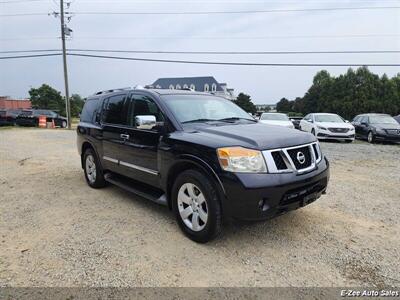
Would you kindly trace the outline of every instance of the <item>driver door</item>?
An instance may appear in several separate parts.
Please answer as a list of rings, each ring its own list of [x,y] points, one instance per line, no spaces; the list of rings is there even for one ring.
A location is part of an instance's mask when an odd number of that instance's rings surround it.
[[[136,180],[155,186],[159,185],[158,147],[162,134],[162,129],[164,125],[164,117],[161,111],[155,102],[151,97],[136,92],[129,95],[128,114],[128,126],[124,129],[125,139],[121,148],[120,157],[120,162],[121,170],[124,175]],[[154,116],[157,123],[153,126],[142,126],[138,124],[136,118],[138,116]]]

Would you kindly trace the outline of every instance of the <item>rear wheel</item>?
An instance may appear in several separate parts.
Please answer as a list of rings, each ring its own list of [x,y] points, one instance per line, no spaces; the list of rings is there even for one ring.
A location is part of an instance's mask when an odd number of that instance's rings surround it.
[[[67,126],[67,121],[63,120],[61,124],[62,129],[63,128],[66,128]]]
[[[104,177],[102,168],[95,153],[93,149],[87,149],[84,154],[83,160],[83,164],[85,176],[86,182],[87,180],[88,185],[94,188],[100,188],[105,186],[106,184]]]
[[[375,137],[372,131],[371,130],[368,134],[367,139],[369,143],[374,143],[375,141]]]
[[[187,170],[180,174],[175,181],[172,190],[172,202],[173,208],[178,224],[185,235],[194,241],[202,243],[208,242],[217,236],[221,230],[221,222],[222,216],[220,202],[217,191],[213,184],[208,178],[198,171],[194,170]]]

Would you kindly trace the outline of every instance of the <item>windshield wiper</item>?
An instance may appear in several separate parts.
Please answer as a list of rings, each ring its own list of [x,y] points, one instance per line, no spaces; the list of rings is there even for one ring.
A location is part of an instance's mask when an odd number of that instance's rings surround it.
[[[204,122],[217,121],[219,120],[211,119],[199,118],[201,119],[196,119],[182,122],[182,124],[189,123]]]
[[[226,121],[224,122],[235,121],[244,120],[248,121],[257,122],[257,120],[253,119],[246,118],[240,117],[231,117],[227,118],[220,119],[217,121]]]

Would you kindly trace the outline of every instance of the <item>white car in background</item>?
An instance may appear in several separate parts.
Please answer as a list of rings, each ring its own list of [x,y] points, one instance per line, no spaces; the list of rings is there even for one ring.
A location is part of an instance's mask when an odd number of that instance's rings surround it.
[[[293,124],[290,120],[286,114],[280,113],[262,113],[262,115],[260,117],[259,122],[266,124],[273,125],[282,126],[295,129]]]
[[[344,119],[337,114],[325,113],[312,113],[305,116],[300,122],[300,129],[304,131],[309,132],[316,136],[318,139],[322,139],[343,140],[350,143],[355,140],[355,130],[354,126]]]

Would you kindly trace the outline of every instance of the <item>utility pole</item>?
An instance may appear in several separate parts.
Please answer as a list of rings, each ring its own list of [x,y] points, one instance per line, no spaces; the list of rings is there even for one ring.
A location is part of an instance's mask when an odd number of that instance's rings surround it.
[[[62,47],[63,67],[64,71],[65,93],[65,98],[66,102],[65,104],[67,121],[68,125],[68,129],[71,129],[71,124],[70,103],[69,95],[68,78],[67,62],[66,51],[65,30],[66,28],[64,18],[64,0],[60,0],[60,11],[61,31]]]

